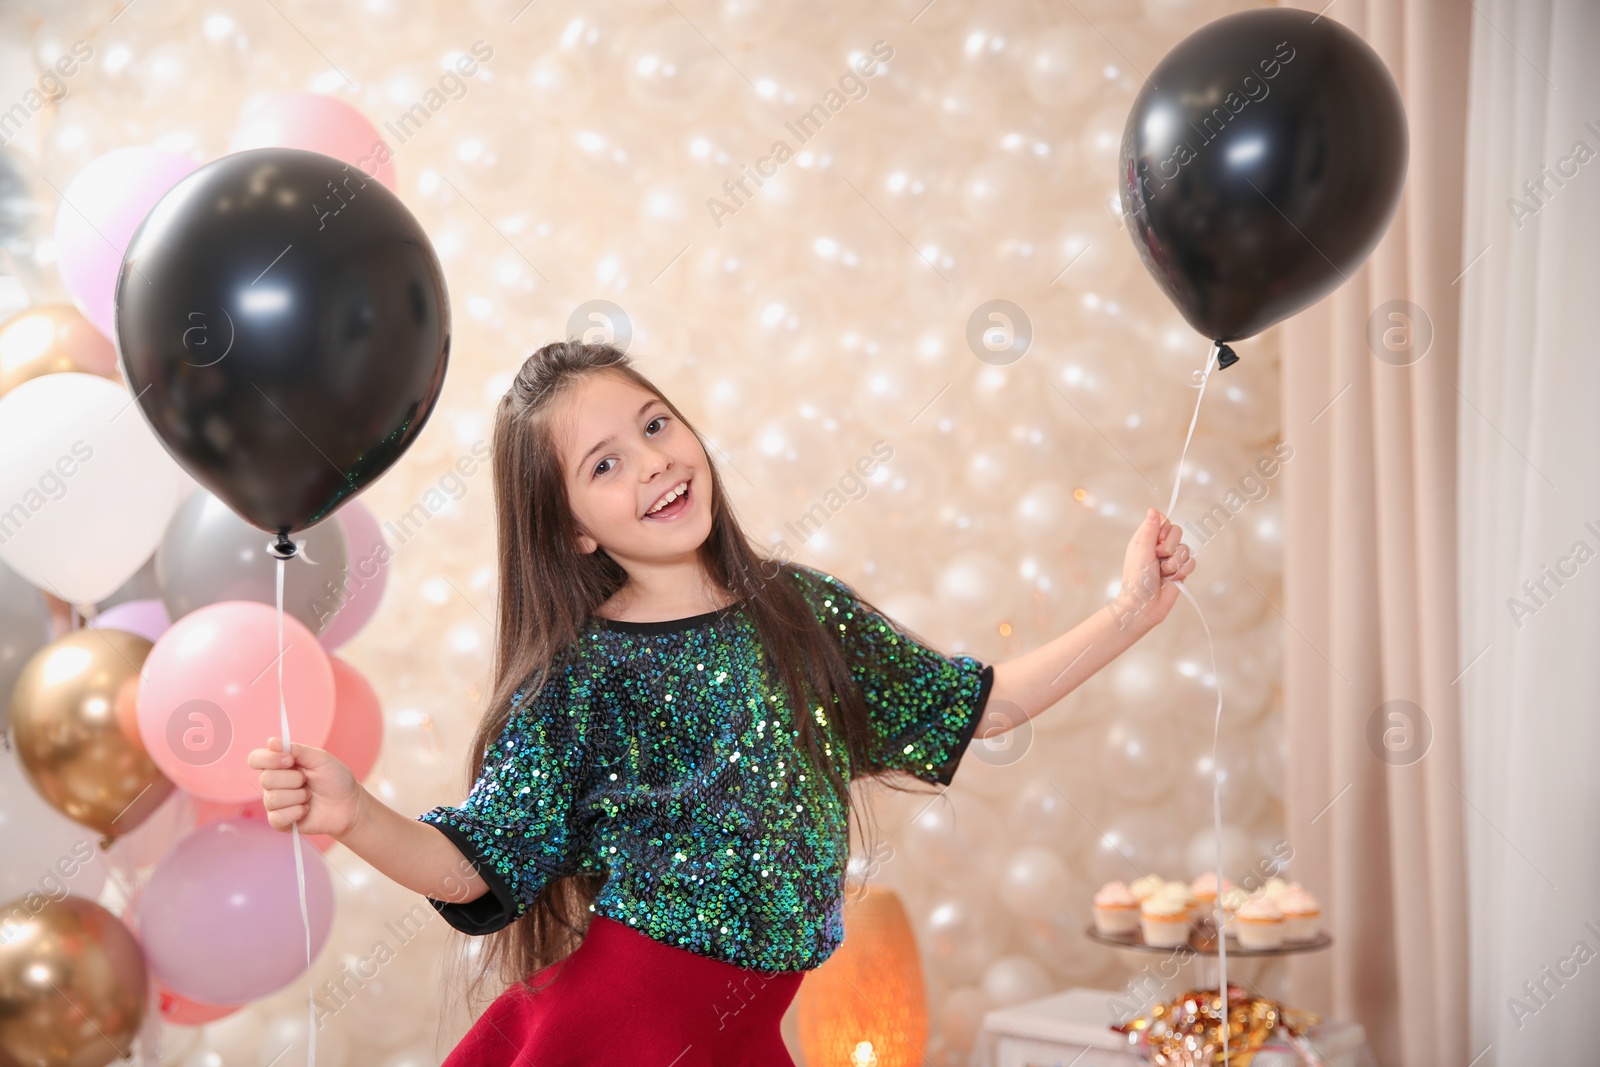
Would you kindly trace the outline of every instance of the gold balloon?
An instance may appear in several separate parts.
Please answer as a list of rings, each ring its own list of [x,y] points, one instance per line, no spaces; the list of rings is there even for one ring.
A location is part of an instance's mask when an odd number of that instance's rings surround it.
[[[72,305],[43,305],[22,311],[0,326],[0,397],[26,381],[50,373],[73,371],[97,375],[121,383],[114,345]]]
[[[143,1022],[147,1003],[147,971],[142,951],[131,932],[111,912],[84,898],[69,896],[33,908],[22,899],[0,908],[0,1063],[45,1067],[100,1067],[129,1054]]]
[[[175,789],[147,754],[136,735],[126,732],[122,723],[132,723],[141,669],[153,643],[138,635],[113,629],[82,629],[63,636],[35,653],[19,675],[12,695],[11,716],[15,746],[25,771],[46,801],[73,820],[100,831],[108,841],[135,828]]]
[[[909,1067],[923,1063],[928,1028],[927,1005],[920,958],[909,918],[897,894],[886,886],[868,885],[864,892],[854,885],[847,893],[843,916],[846,934],[843,944],[804,980],[797,997],[799,1039],[807,1064],[872,1064],[876,1067]]]

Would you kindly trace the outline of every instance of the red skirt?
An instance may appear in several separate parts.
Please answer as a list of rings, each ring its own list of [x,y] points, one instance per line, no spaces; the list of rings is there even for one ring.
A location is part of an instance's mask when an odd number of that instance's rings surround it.
[[[595,915],[580,946],[564,959],[536,973],[533,985],[551,984],[535,993],[519,983],[495,1000],[446,1059],[441,1067],[562,1067],[598,1064],[652,1064],[661,1067],[794,1067],[780,1033],[781,1021],[806,972],[771,973],[745,969],[654,940],[627,925],[602,915]]]

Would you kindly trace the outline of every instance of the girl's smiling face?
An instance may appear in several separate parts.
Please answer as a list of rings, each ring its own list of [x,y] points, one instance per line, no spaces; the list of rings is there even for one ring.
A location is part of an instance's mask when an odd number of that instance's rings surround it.
[[[587,375],[563,397],[555,418],[570,506],[580,528],[579,549],[586,554],[600,547],[627,570],[630,563],[656,564],[674,562],[695,556],[712,529],[711,499],[712,479],[698,477],[709,465],[697,436],[654,394],[621,377],[606,372]],[[675,488],[679,493],[663,508],[656,507]]]

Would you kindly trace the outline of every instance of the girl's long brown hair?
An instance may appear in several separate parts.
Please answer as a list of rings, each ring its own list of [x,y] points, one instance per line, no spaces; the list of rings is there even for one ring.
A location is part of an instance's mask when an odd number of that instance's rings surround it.
[[[530,697],[544,682],[557,655],[576,640],[593,613],[626,583],[628,573],[601,548],[585,554],[578,547],[579,528],[569,505],[553,420],[554,402],[587,375],[609,372],[654,394],[705,445],[688,419],[615,346],[568,340],[545,345],[527,358],[497,408],[492,451],[499,564],[498,629],[490,701],[472,742],[469,783],[481,774],[486,751],[508,724],[514,691],[528,684]],[[821,626],[791,577],[793,565],[764,555],[745,537],[708,448],[706,472],[712,481],[712,529],[699,551],[710,580],[740,601],[758,630],[771,667],[788,692],[795,730],[808,756],[841,801],[849,799],[847,825],[859,823],[855,799],[834,761],[822,758],[820,731],[808,709],[816,701],[828,708],[834,744],[844,742],[853,778],[883,775],[869,745],[868,708],[850,673],[838,640]],[[539,891],[524,917],[484,938],[470,989],[475,995],[485,980],[494,979],[497,993],[568,955],[583,940],[591,914],[588,909],[602,885],[602,875],[583,872],[553,879]],[[888,788],[904,788],[887,778]]]

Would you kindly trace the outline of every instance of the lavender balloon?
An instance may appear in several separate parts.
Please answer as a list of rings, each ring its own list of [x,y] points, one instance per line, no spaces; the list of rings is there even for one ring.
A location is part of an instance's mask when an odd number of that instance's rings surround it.
[[[185,997],[211,1004],[244,1004],[287,986],[306,971],[304,931],[300,914],[291,837],[260,822],[236,819],[202,826],[181,840],[156,868],[138,905],[138,930],[151,970],[165,987]],[[323,948],[333,922],[332,881],[320,852],[313,848],[303,848],[313,956]]]
[[[115,629],[139,635],[154,643],[172,625],[163,601],[154,599],[126,601],[104,610],[88,624],[88,628],[104,628]]]

